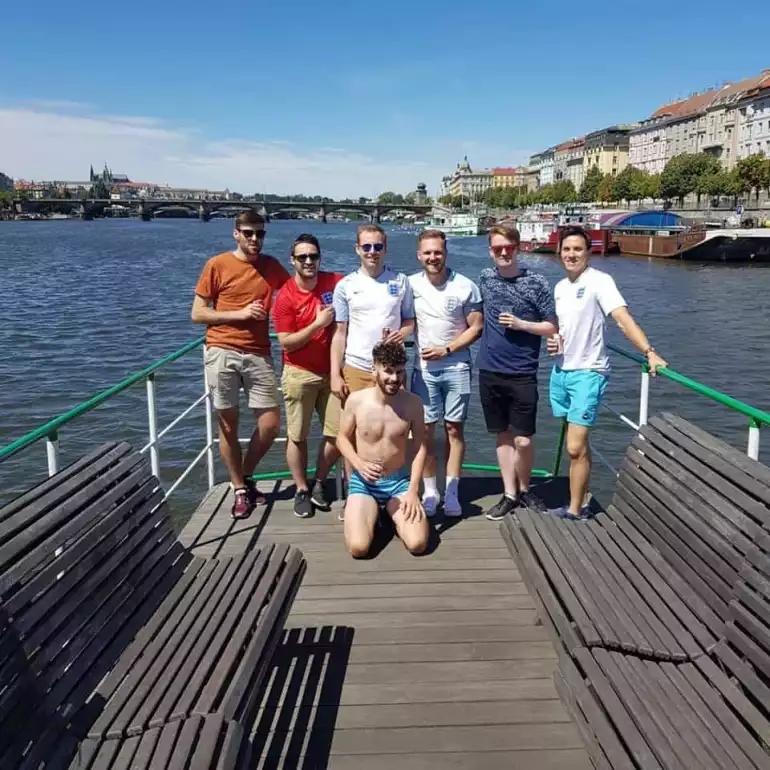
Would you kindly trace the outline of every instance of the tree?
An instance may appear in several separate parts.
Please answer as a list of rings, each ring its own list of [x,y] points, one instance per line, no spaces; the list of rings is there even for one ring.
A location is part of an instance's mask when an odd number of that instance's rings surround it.
[[[609,202],[614,200],[614,184],[615,178],[608,174],[602,178],[597,191],[597,199],[603,202]]]
[[[686,195],[702,189],[698,182],[700,177],[718,173],[722,168],[720,162],[713,156],[703,153],[692,154],[684,153],[670,159],[661,175],[661,194],[667,199],[677,198],[682,205]]]
[[[578,201],[578,195],[573,182],[570,180],[561,180],[553,184],[553,191],[552,195],[554,203],[572,203]]]
[[[396,205],[405,203],[403,195],[391,191],[387,191],[379,195],[377,199],[377,203],[388,205]]]
[[[742,189],[748,192],[754,191],[758,202],[760,190],[770,188],[770,161],[764,157],[764,153],[760,152],[740,159],[736,165],[737,175],[741,182]]]
[[[580,189],[579,196],[580,201],[585,202],[594,202],[599,200],[598,192],[600,184],[602,183],[603,175],[597,166],[592,166],[586,174]]]

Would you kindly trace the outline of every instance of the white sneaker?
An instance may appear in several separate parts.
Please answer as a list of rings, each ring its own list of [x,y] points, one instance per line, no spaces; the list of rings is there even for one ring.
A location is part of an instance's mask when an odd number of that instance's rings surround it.
[[[444,502],[444,514],[448,517],[461,517],[463,513],[461,505],[457,496],[455,495],[447,495]]]
[[[437,497],[430,495],[432,496],[424,496],[422,499],[422,504],[425,511],[426,516],[429,518],[433,517],[436,513],[438,502]]]

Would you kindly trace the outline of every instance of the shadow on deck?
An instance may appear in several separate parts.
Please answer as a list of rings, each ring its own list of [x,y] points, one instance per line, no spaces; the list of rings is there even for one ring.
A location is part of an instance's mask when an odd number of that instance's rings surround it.
[[[576,770],[592,767],[577,730],[558,697],[552,678],[557,658],[545,629],[537,622],[535,606],[495,525],[481,515],[502,493],[496,478],[464,478],[461,497],[467,515],[461,520],[436,518],[431,552],[419,557],[411,556],[393,536],[389,522],[380,527],[374,557],[356,561],[345,552],[337,509],[302,521],[292,514],[293,486],[279,482],[261,489],[272,492],[271,502],[246,521],[233,522],[229,515],[230,497],[227,484],[212,489],[181,534],[182,543],[202,556],[225,555],[251,547],[258,539],[290,542],[305,553],[309,568],[288,620],[252,729],[253,767],[349,770],[496,770],[507,767],[534,770]],[[563,502],[564,480],[542,482],[538,490],[551,507]]]

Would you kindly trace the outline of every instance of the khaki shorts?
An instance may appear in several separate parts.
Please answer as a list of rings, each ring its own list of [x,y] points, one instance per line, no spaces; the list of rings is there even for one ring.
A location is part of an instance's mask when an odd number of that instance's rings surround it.
[[[222,410],[238,407],[241,386],[246,394],[249,407],[253,409],[271,409],[279,406],[278,390],[272,357],[248,353],[217,347],[207,347],[204,356],[205,370],[215,410]]]
[[[375,386],[374,374],[370,371],[365,371],[346,365],[343,368],[343,378],[351,393]]]
[[[322,376],[294,366],[284,365],[281,381],[281,386],[284,398],[288,438],[294,442],[306,440],[309,434],[314,410],[318,414],[324,437],[336,438],[339,431],[341,407],[339,401],[331,392],[329,375]]]

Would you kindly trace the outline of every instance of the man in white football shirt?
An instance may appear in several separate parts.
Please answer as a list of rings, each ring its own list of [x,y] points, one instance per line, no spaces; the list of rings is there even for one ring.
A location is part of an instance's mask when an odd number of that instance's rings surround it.
[[[440,497],[436,481],[437,465],[435,441],[435,425],[443,415],[447,448],[444,511],[447,516],[461,516],[462,512],[458,496],[459,479],[465,450],[464,423],[467,417],[471,391],[471,357],[469,347],[481,334],[483,326],[482,301],[479,289],[472,281],[447,267],[446,235],[439,230],[425,230],[418,235],[417,256],[424,269],[408,278],[413,292],[416,324],[417,350],[411,388],[423,400],[426,429],[427,455],[423,478],[424,490],[422,502],[427,516],[434,516]]]
[[[560,239],[559,254],[567,275],[556,285],[554,293],[560,333],[549,339],[547,345],[550,354],[558,356],[550,381],[550,400],[554,415],[567,421],[567,451],[570,457],[570,504],[554,513],[562,518],[579,519],[592,516],[585,503],[587,495],[591,465],[589,430],[595,424],[599,407],[609,379],[610,365],[604,340],[606,316],[612,316],[625,336],[646,358],[652,375],[657,369],[668,365],[650,345],[647,336],[631,316],[612,276],[589,266],[590,236],[579,226],[564,229]]]

